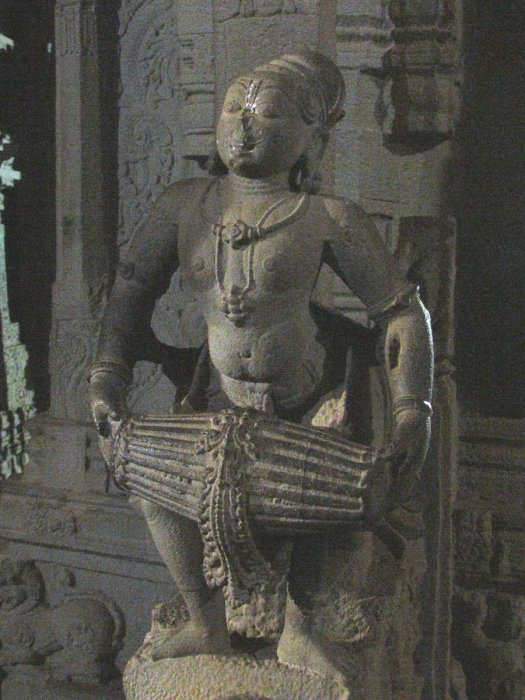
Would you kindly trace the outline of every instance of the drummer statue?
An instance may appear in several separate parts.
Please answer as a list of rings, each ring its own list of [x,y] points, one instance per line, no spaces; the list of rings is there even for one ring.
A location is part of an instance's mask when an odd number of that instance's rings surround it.
[[[107,438],[128,415],[126,396],[135,362],[148,356],[144,348],[150,340],[155,345],[149,325],[156,300],[166,291],[177,268],[187,289],[192,290],[207,325],[207,341],[192,369],[192,382],[185,378],[191,352],[180,351],[178,387],[187,387],[175,410],[182,414],[250,410],[254,414],[303,425],[325,396],[334,396],[332,359],[323,337],[320,318],[312,304],[312,295],[322,263],[327,264],[366,306],[370,325],[380,329],[384,339],[380,354],[390,393],[392,432],[382,450],[387,455],[392,484],[389,509],[409,499],[429,445],[433,352],[429,318],[416,287],[403,276],[370,218],[360,206],[335,196],[320,195],[320,166],[331,129],[343,117],[344,83],[338,68],[322,54],[287,55],[259,67],[234,81],[227,92],[215,135],[221,175],[184,180],[171,185],[156,201],[147,221],[137,233],[118,267],[117,277],[104,315],[98,353],[91,375],[91,410],[100,434]],[[153,660],[203,654],[230,654],[230,638],[225,608],[225,587],[216,584],[227,576],[224,570],[234,553],[222,547],[221,580],[210,561],[202,526],[143,493],[142,508],[152,535],[190,614],[188,623],[152,640]],[[348,669],[342,652],[311,627],[304,590],[304,562],[291,541],[284,627],[279,630],[278,661],[344,682]],[[229,588],[226,608],[248,603]],[[223,521],[235,513],[221,513]]]

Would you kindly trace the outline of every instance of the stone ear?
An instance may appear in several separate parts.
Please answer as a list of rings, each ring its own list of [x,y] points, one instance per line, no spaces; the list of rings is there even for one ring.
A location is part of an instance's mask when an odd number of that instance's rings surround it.
[[[310,157],[312,157],[319,161],[321,161],[324,154],[329,137],[328,130],[321,128],[323,127],[318,126],[313,131],[311,143],[309,147],[311,151]]]
[[[308,148],[301,158],[299,176],[299,189],[310,194],[315,194],[320,191],[322,180],[321,174],[319,170],[322,157],[322,153],[324,150],[324,144],[321,149],[317,148]]]

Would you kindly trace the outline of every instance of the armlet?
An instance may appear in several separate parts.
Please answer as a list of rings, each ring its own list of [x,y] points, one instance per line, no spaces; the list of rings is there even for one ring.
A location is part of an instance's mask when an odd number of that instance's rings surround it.
[[[408,283],[405,287],[377,303],[367,308],[368,317],[372,321],[379,322],[393,315],[401,310],[409,307],[411,299],[415,297],[418,293],[418,287],[412,283]]]

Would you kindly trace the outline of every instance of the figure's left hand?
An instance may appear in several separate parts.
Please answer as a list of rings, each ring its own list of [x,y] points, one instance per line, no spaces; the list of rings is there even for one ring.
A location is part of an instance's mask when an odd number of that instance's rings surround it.
[[[430,436],[430,426],[431,420],[429,415],[418,410],[407,409],[395,415],[395,425],[391,442],[385,450],[388,463],[390,466],[393,482],[390,500],[390,508],[394,508],[408,501],[417,485],[421,468],[427,453]]]

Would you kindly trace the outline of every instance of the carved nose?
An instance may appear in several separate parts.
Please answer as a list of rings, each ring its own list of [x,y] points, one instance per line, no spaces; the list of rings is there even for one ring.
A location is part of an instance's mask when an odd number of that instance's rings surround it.
[[[252,115],[248,113],[242,115],[240,120],[234,130],[234,140],[241,144],[244,149],[251,149],[256,145],[257,137],[254,131]]]

